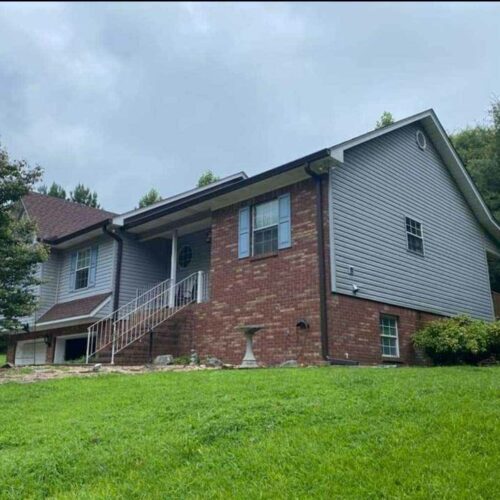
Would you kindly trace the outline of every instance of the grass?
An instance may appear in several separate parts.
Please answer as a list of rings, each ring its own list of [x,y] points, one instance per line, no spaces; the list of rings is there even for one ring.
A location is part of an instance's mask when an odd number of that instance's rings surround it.
[[[4,365],[6,362],[6,354],[2,353],[0,353],[0,366]]]
[[[462,368],[360,369],[332,368],[278,369],[251,371],[206,371],[182,373],[155,373],[131,376],[107,375],[84,379],[73,378],[30,384],[9,383],[0,387],[0,495],[9,498],[331,498],[500,498],[500,444],[499,407],[500,368]]]

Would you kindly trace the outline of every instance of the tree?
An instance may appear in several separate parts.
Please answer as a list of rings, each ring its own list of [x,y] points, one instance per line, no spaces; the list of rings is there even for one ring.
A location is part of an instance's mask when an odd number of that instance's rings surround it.
[[[44,184],[39,187],[37,191],[41,194],[63,199],[66,199],[66,192],[64,188],[60,185],[56,184],[58,183],[53,182],[49,189],[45,184]]]
[[[460,157],[493,215],[500,222],[500,101],[497,99],[492,102],[489,112],[490,121],[485,124],[467,127],[449,136]]]
[[[0,293],[0,328],[9,331],[14,330],[20,326],[19,318],[30,315],[36,307],[36,297],[33,291],[33,287],[40,283],[36,276],[36,265],[46,260],[49,252],[44,244],[34,242],[35,224],[27,218],[20,215],[19,206],[21,198],[33,189],[33,185],[40,179],[42,172],[39,167],[30,168],[26,162],[11,160],[5,150],[0,148]]]
[[[390,112],[384,111],[381,116],[379,120],[376,123],[376,127],[374,128],[379,129],[385,127],[394,123],[395,121],[392,114]]]
[[[97,201],[97,192],[91,192],[89,188],[80,183],[76,186],[74,191],[70,193],[70,201],[86,205],[90,207],[97,208],[101,208]]]
[[[208,170],[203,173],[202,174],[198,180],[197,185],[198,188],[206,186],[220,180],[220,177],[216,176],[211,170]]]
[[[161,197],[159,193],[156,189],[153,188],[141,198],[139,202],[139,208],[143,208],[151,205],[159,201],[161,201]]]

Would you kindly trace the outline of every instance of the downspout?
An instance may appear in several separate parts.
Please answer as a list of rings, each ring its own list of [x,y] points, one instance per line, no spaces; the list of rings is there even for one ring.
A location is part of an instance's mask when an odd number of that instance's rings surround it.
[[[121,237],[115,232],[108,230],[108,224],[103,225],[103,232],[112,238],[116,241],[118,245],[117,250],[117,259],[116,263],[114,284],[113,299],[113,311],[117,310],[119,306],[120,287],[121,279],[122,258],[123,252],[123,241]]]
[[[329,355],[328,342],[327,304],[325,269],[324,229],[323,206],[322,179],[322,175],[313,171],[308,163],[305,168],[306,173],[314,179],[316,190],[316,218],[317,248],[319,279],[320,311],[320,326],[321,348],[322,357],[327,360]]]

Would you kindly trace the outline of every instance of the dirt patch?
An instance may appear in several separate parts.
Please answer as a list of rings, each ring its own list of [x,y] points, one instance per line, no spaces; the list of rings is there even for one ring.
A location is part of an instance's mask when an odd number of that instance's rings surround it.
[[[227,364],[223,367],[209,367],[202,365],[197,366],[183,365],[171,365],[167,366],[147,365],[122,366],[104,365],[99,366],[95,365],[41,365],[39,366],[17,367],[12,368],[0,369],[0,384],[9,382],[28,383],[70,377],[93,377],[110,373],[131,374],[129,375],[165,371],[170,371],[177,372],[207,370],[215,370],[223,368],[231,368]]]

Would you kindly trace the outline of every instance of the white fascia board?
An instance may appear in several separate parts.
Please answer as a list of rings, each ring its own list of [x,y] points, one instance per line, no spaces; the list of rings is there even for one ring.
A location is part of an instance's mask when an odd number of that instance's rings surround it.
[[[132,210],[119,215],[113,218],[112,224],[116,226],[123,226],[125,219],[146,212],[150,210],[179,200],[187,196],[201,192],[209,188],[212,188],[226,183],[239,178],[243,180],[248,178],[247,174],[242,171],[240,172],[223,178],[206,186],[192,189],[162,200],[146,207]]]

